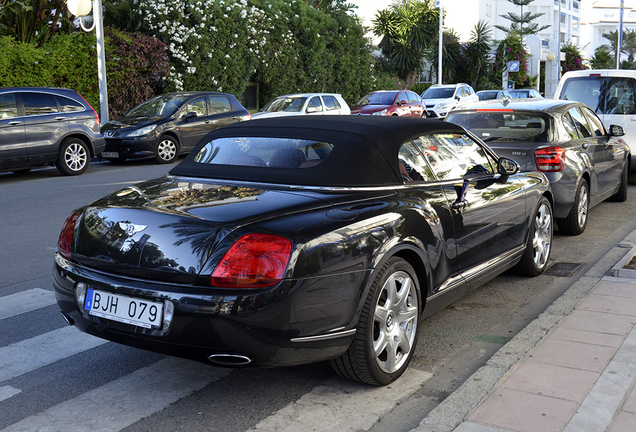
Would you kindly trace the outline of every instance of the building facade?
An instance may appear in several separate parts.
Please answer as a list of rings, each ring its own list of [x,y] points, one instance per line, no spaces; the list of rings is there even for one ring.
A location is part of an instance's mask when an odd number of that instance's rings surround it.
[[[585,57],[590,58],[594,55],[596,49],[603,45],[609,45],[610,43],[603,35],[618,30],[620,22],[620,0],[587,0],[583,8],[581,30],[581,46],[584,53]],[[624,0],[623,15],[623,30],[636,30],[636,0]]]

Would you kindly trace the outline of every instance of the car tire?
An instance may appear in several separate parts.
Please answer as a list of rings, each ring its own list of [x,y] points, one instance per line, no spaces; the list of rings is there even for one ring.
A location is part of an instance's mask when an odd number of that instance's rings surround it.
[[[587,222],[589,210],[589,188],[586,180],[582,179],[576,191],[574,204],[568,215],[564,218],[557,219],[557,225],[562,233],[570,235],[580,235],[585,229]]]
[[[610,198],[611,201],[619,202],[623,202],[627,200],[628,189],[630,173],[629,172],[629,164],[626,163],[621,175],[620,184],[618,191],[613,195]]]
[[[171,163],[175,161],[178,156],[178,152],[179,148],[177,141],[173,138],[167,135],[163,135],[158,141],[155,150],[155,159],[158,163],[165,164]]]
[[[78,138],[66,138],[61,144],[58,152],[58,156],[55,164],[57,168],[62,174],[71,176],[81,174],[88,168],[90,161],[90,153],[88,147],[84,141]]]
[[[519,273],[530,276],[535,276],[541,274],[546,269],[550,254],[553,237],[553,226],[554,222],[553,217],[552,206],[547,198],[542,197],[539,202],[536,209],[531,226],[524,253],[516,268]]]
[[[420,293],[418,281],[413,267],[402,258],[392,256],[380,269],[372,280],[369,291],[362,309],[353,342],[345,354],[331,361],[332,368],[343,377],[373,385],[387,385],[401,376],[408,366],[416,347],[418,324],[420,316]]]

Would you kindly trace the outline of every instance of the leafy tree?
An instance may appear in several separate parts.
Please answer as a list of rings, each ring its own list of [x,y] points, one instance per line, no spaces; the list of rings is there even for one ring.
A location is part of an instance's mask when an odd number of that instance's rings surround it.
[[[442,74],[443,82],[456,82],[459,76],[462,51],[462,46],[459,41],[459,37],[453,29],[443,31],[442,48]],[[432,45],[435,49],[432,48],[427,51],[427,57],[431,66],[431,71],[437,71],[439,59],[438,50],[438,36]]]
[[[504,15],[500,15],[501,17],[511,21],[510,27],[506,27],[499,25],[495,25],[495,27],[507,33],[515,32],[523,37],[523,36],[531,34],[533,35],[550,27],[548,24],[539,28],[539,24],[532,22],[545,14],[543,13],[532,13],[529,11],[523,13],[523,7],[528,5],[535,0],[507,0],[511,3],[521,8],[520,14],[517,14],[510,12]]]
[[[561,51],[565,53],[565,60],[561,64],[562,73],[567,73],[565,72],[585,69],[581,52],[579,51],[578,46],[571,43],[565,44],[567,45],[562,46]]]
[[[400,79],[404,80],[407,85],[412,85],[417,75],[423,68],[423,60],[426,52],[437,39],[439,18],[439,10],[434,8],[429,1],[415,0],[400,4],[396,4],[389,8],[378,12],[373,22],[373,33],[382,37],[379,46],[383,55],[387,57]]]
[[[636,31],[632,30],[624,30],[622,36],[622,42],[620,52],[620,54],[628,54],[628,61],[632,62],[634,60],[634,56],[636,52]],[[618,40],[618,29],[601,35],[609,42],[599,47],[611,53],[614,58],[614,66],[616,65],[616,61],[619,41]]]
[[[490,66],[490,56],[492,41],[492,28],[487,22],[479,20],[471,32],[471,40],[464,46],[462,56],[465,62],[465,69],[468,74],[470,83],[473,88],[477,88],[479,80],[487,74],[482,73]]]
[[[514,80],[516,87],[527,87],[531,85],[532,80],[528,72],[528,55],[520,35],[514,32],[512,32],[503,40],[498,44],[495,56],[494,72],[500,76],[501,72],[505,70],[509,61],[519,61],[519,72],[510,73],[509,80]]]
[[[147,28],[144,24],[144,20],[137,5],[137,0],[106,0],[102,2],[104,7],[103,20],[105,27],[109,27],[128,32],[138,32],[149,33]]]

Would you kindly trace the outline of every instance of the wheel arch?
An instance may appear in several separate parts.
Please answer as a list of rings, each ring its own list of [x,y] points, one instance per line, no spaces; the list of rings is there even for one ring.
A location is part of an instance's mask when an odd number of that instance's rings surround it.
[[[57,157],[59,157],[59,153],[62,145],[66,140],[75,138],[79,139],[84,142],[89,150],[89,153],[92,158],[96,156],[93,146],[89,137],[81,133],[71,133],[61,138],[57,147]]]

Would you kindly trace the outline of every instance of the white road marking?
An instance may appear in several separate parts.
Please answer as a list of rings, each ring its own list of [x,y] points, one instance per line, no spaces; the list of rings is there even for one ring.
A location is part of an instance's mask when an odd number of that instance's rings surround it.
[[[107,341],[81,332],[77,329],[69,326],[56,330],[0,348],[0,382],[8,380],[71,356],[91,349],[106,343]]]
[[[0,297],[0,320],[15,316],[52,305],[56,303],[54,292],[38,288],[34,288],[22,292],[2,297]]]
[[[230,374],[232,370],[218,368],[191,361],[169,357],[60,404],[5,428],[2,432],[51,432],[55,431],[76,432],[114,432],[119,431],[208,385]]]
[[[384,387],[373,387],[336,378],[326,381],[324,385],[319,386],[271,416],[258,423],[250,432],[295,432],[299,431],[326,432],[343,432],[367,430],[375,424],[381,416],[389,412],[398,404],[421,388],[422,383],[431,377],[431,373],[420,371],[413,369],[408,369],[401,378],[392,384]]]
[[[5,387],[0,387],[0,401],[2,401],[8,399],[21,392],[21,390],[10,386],[3,386]]]

